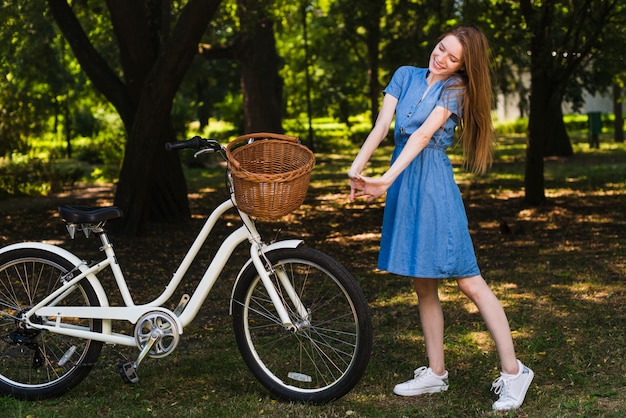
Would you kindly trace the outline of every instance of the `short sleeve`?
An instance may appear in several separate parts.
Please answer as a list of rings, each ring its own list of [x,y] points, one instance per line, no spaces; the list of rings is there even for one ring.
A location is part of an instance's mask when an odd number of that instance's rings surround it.
[[[403,86],[409,78],[409,67],[404,66],[397,69],[392,77],[391,81],[389,83],[383,91],[385,94],[389,94],[394,97],[399,99],[401,96],[403,90]]]
[[[462,117],[462,111],[465,89],[463,85],[458,82],[459,81],[454,78],[448,80],[444,86],[441,96],[436,105],[446,108],[459,118]]]

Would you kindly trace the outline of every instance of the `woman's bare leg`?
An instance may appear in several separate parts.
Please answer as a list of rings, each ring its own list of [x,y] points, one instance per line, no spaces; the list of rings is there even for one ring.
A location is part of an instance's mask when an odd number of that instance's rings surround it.
[[[481,275],[473,277],[458,279],[457,282],[461,291],[476,305],[480,312],[495,343],[500,359],[502,371],[507,374],[517,374],[519,369],[509,325],[507,317],[501,304],[497,298],[484,280]]]
[[[438,287],[439,281],[435,279],[429,279],[415,278],[413,282],[416,293],[418,297],[418,306],[420,318],[429,364],[429,366],[435,374],[440,376],[445,374],[445,365],[443,339],[444,327],[444,320],[442,308],[438,296]]]

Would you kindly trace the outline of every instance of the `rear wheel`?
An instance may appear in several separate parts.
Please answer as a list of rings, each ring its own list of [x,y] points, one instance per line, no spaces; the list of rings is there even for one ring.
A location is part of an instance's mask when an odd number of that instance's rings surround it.
[[[102,346],[101,342],[87,340],[26,327],[20,316],[63,284],[62,278],[76,267],[72,262],[54,253],[42,249],[32,248],[22,248],[0,254],[0,392],[22,399],[40,399],[59,395],[73,387],[85,378],[96,363]],[[70,293],[57,304],[61,306],[101,306],[90,283],[83,279]],[[86,328],[100,333],[103,321],[77,318],[63,318],[63,324]],[[56,322],[56,317],[37,317],[30,320],[51,323]]]
[[[267,291],[253,265],[249,266],[240,279],[234,292],[233,309],[233,321],[235,337],[244,361],[262,384],[276,395],[290,400],[323,403],[339,398],[347,393],[358,383],[368,364],[372,341],[372,328],[368,306],[361,290],[349,272],[332,258],[318,251],[303,247],[293,249],[278,249],[265,254],[275,272],[270,276],[295,327],[295,331],[286,330],[277,314]],[[308,313],[303,317],[294,306],[286,291],[277,279],[277,274],[285,275]]]

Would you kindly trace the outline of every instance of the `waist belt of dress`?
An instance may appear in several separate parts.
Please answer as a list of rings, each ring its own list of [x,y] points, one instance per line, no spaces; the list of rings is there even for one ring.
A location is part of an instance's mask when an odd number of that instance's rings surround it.
[[[428,149],[432,149],[443,152],[445,153],[445,152],[447,148],[445,146],[433,143],[429,143],[426,147]]]

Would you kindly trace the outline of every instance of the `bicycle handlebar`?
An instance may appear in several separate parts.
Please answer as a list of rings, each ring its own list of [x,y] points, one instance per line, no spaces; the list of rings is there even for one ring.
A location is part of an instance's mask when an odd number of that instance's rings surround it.
[[[169,142],[165,144],[165,150],[169,151],[185,149],[205,149],[213,151],[222,151],[222,146],[219,142],[215,140],[202,138],[200,136],[196,136],[188,140],[176,142]]]

